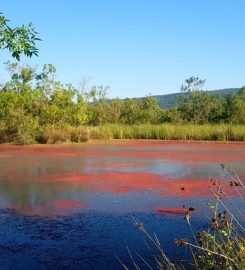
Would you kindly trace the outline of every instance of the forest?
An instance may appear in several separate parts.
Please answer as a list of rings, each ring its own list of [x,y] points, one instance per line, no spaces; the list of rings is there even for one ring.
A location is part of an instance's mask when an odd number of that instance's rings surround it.
[[[73,142],[86,141],[91,138],[100,138],[104,139],[111,138],[189,139],[232,140],[245,140],[244,136],[238,132],[244,127],[239,125],[245,124],[245,86],[236,93],[230,94],[223,98],[215,94],[211,94],[203,90],[205,81],[193,76],[186,80],[180,89],[183,94],[180,98],[176,107],[167,109],[160,108],[159,104],[154,97],[148,96],[140,99],[132,98],[110,100],[107,96],[108,86],[93,86],[88,89],[86,83],[82,83],[78,90],[71,84],[64,84],[56,80],[56,68],[50,64],[45,64],[41,70],[27,65],[21,66],[17,63],[5,63],[10,79],[0,87],[0,142],[21,144],[42,143]],[[217,125],[222,128],[224,134],[220,137],[212,134],[203,138],[203,131],[214,130],[217,134]],[[231,133],[232,127],[240,134],[227,136],[226,132]],[[199,136],[192,135],[194,130]],[[190,136],[190,129],[190,125],[193,129]],[[174,134],[164,134],[170,132]]]

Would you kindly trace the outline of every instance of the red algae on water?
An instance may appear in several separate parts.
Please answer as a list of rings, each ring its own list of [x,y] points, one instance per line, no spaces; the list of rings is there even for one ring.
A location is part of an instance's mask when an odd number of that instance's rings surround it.
[[[12,156],[5,154],[0,154],[0,158],[8,158]]]
[[[218,168],[220,163],[230,164],[230,162],[241,164],[245,159],[245,144],[230,144],[167,142],[157,142],[143,141],[130,144],[114,145],[109,148],[104,146],[96,147],[73,146],[75,147],[61,146],[0,146],[1,171],[0,177],[3,184],[1,191],[3,198],[8,198],[11,203],[8,207],[27,215],[52,216],[79,212],[86,208],[86,203],[82,201],[66,200],[64,193],[75,190],[82,193],[115,193],[123,196],[130,193],[148,191],[150,196],[183,198],[208,197],[213,195],[211,190],[215,187],[211,184],[210,179],[206,178],[201,175],[194,179],[197,174],[189,174],[190,178],[185,173],[183,178],[172,170],[172,174],[160,174],[149,172],[142,172],[142,168],[136,168],[147,164],[146,170],[155,171],[155,167],[151,167],[151,162],[169,162],[173,167],[176,161],[180,163],[183,168],[190,166],[192,170],[196,163],[201,167],[203,163],[216,163]],[[184,210],[177,208],[158,207],[156,211],[161,214],[182,214]],[[235,195],[235,188],[229,186],[229,179],[217,180],[221,183],[224,194]],[[30,200],[24,204],[18,198],[22,191]],[[31,200],[37,195],[42,200],[36,204]],[[97,172],[91,166],[103,168]],[[47,198],[42,199],[47,194],[51,196]],[[33,192],[35,196],[29,196]]]
[[[153,173],[141,172],[119,172],[84,173],[51,174],[42,178],[42,181],[66,182],[75,184],[77,189],[85,190],[91,192],[105,192],[124,193],[141,191],[145,191],[145,190],[157,192],[164,197],[179,197],[184,198],[200,196],[208,196],[212,195],[211,189],[213,188],[210,179],[198,179],[178,178],[168,175],[162,175]],[[223,190],[228,194],[233,194],[234,190],[229,185],[229,181],[224,179],[218,179],[223,186]]]
[[[47,175],[42,179],[45,181],[66,182],[70,182],[83,184],[84,189],[86,185],[86,190],[97,191],[123,193],[131,191],[150,190],[160,190],[164,189],[165,181],[169,179],[169,175],[161,175],[152,173],[134,172],[101,172],[99,173],[80,173],[58,174],[53,174]]]
[[[167,187],[168,190],[171,195],[174,196],[185,198],[189,197],[202,196],[207,196],[211,195],[211,184],[209,180],[207,179],[176,179],[168,182]],[[167,192],[163,192],[162,195],[165,196]]]
[[[167,190],[166,190],[162,192],[162,196],[172,196],[182,198],[186,198],[203,197],[214,196],[212,191],[216,192],[217,186],[213,186],[212,182],[208,179],[183,179],[179,178],[181,179],[176,179],[172,181],[169,181],[167,185]],[[230,186],[230,181],[227,179],[216,179],[217,183],[218,181],[222,187],[223,193],[223,197],[226,197],[228,195],[237,195],[237,193],[235,189],[231,187]]]
[[[90,164],[91,167],[105,167],[120,168],[120,167],[124,168],[131,167],[135,167],[144,166],[144,163],[142,162],[111,162],[107,161],[109,162],[98,162]]]
[[[77,208],[81,209],[85,208],[86,205],[85,202],[81,201],[65,200],[56,200],[55,202],[54,200],[54,204],[59,208],[66,209],[77,209]]]
[[[34,146],[0,146],[0,155],[7,153],[13,155],[26,157],[35,155],[39,157],[55,158],[76,157],[86,158],[115,157],[123,157],[140,160],[145,159],[159,159],[186,162],[211,162],[228,163],[234,161],[238,161],[242,162],[245,158],[245,151],[241,151],[241,147],[245,149],[245,144],[217,143],[184,142],[162,141],[134,141],[126,143],[113,145],[112,143],[113,151],[104,146],[109,146],[107,145],[98,147],[94,146],[87,147],[79,145],[77,146],[46,146],[48,145],[42,146],[38,145]]]
[[[156,207],[156,211],[161,214],[174,215],[184,215],[185,213],[184,209],[182,208],[166,207]]]
[[[225,147],[232,148],[238,148],[242,146],[245,147],[245,143],[243,142],[230,141],[226,142],[218,141],[205,141],[185,140],[151,140],[145,139],[147,140],[141,139],[130,139],[128,140],[122,140],[120,144],[117,145],[121,145],[130,146],[136,147],[139,146],[139,147],[150,146],[182,146],[206,148],[221,148]]]

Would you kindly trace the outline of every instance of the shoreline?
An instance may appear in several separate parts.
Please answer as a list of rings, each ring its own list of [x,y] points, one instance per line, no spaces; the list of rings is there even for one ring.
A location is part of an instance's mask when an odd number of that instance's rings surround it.
[[[94,145],[94,146],[99,145],[134,145],[142,145],[146,144],[147,145],[176,144],[189,144],[191,145],[196,144],[201,145],[199,144],[205,145],[209,144],[216,145],[236,145],[236,146],[240,145],[245,146],[245,142],[243,141],[233,141],[199,140],[172,140],[152,139],[91,139],[86,142],[69,142],[47,143],[42,143],[26,144],[4,143],[0,143],[0,148],[5,147],[48,147],[59,147],[63,146],[67,147],[72,146],[72,147],[81,146],[85,146],[83,147]]]
[[[166,124],[160,125],[143,125],[128,125],[110,124],[112,125],[91,126],[69,127],[49,128],[51,127],[40,127],[40,129],[32,133],[29,131],[18,132],[15,134],[8,134],[7,131],[3,131],[0,139],[0,143],[12,143],[18,145],[45,144],[85,143],[92,144],[95,142],[100,143],[128,142],[131,140],[136,141],[169,142],[167,141],[190,142],[212,142],[245,143],[245,125],[193,125],[189,124],[181,125]]]

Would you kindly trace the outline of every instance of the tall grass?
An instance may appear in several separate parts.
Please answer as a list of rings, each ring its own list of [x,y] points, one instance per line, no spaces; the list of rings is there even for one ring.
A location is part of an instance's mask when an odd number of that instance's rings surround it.
[[[87,127],[82,127],[84,126],[78,127],[74,127],[68,126],[60,128],[53,128],[49,126],[44,128],[43,128],[37,133],[36,138],[35,137],[36,142],[41,143],[54,144],[68,142],[76,142],[78,143],[83,142],[87,142],[89,139],[89,132]]]
[[[89,127],[90,138],[93,139],[143,139],[166,140],[198,140],[221,141],[245,141],[245,125],[224,125],[226,124],[218,125],[193,125],[189,124],[181,125],[168,124],[158,125],[134,125],[130,126],[126,125],[107,125],[95,127]]]
[[[36,123],[28,122],[28,125],[17,126],[19,128],[7,128],[0,125],[0,143],[30,144],[33,143],[47,143],[51,144],[55,143],[72,142],[86,142],[91,139],[100,139],[104,140],[111,139],[141,139],[164,140],[193,140],[216,141],[245,141],[245,125],[238,125],[218,124],[214,125],[208,124],[203,125],[183,124],[170,124],[154,125],[150,124],[134,125],[124,125],[114,124],[98,126],[79,126],[81,127],[64,126],[60,127],[46,126],[39,127]]]

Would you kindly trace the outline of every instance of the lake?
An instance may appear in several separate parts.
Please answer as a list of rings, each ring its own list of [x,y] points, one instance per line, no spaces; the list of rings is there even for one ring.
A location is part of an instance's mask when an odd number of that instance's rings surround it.
[[[123,269],[117,257],[130,268],[132,264],[127,248],[131,252],[139,265],[143,265],[136,252],[154,266],[153,255],[158,253],[135,225],[135,218],[143,223],[150,234],[156,233],[165,251],[171,259],[179,258],[190,259],[190,253],[184,248],[176,247],[174,240],[180,238],[191,238],[190,230],[184,219],[183,204],[197,208],[191,219],[194,230],[198,231],[208,228],[208,218],[212,213],[206,204],[213,201],[211,178],[220,180],[227,195],[226,202],[232,198],[238,206],[240,202],[229,185],[230,180],[221,167],[221,163],[233,168],[243,180],[245,176],[245,144],[145,141],[125,141],[117,143],[69,145],[10,146],[6,145],[0,146],[0,261],[1,269]]]

